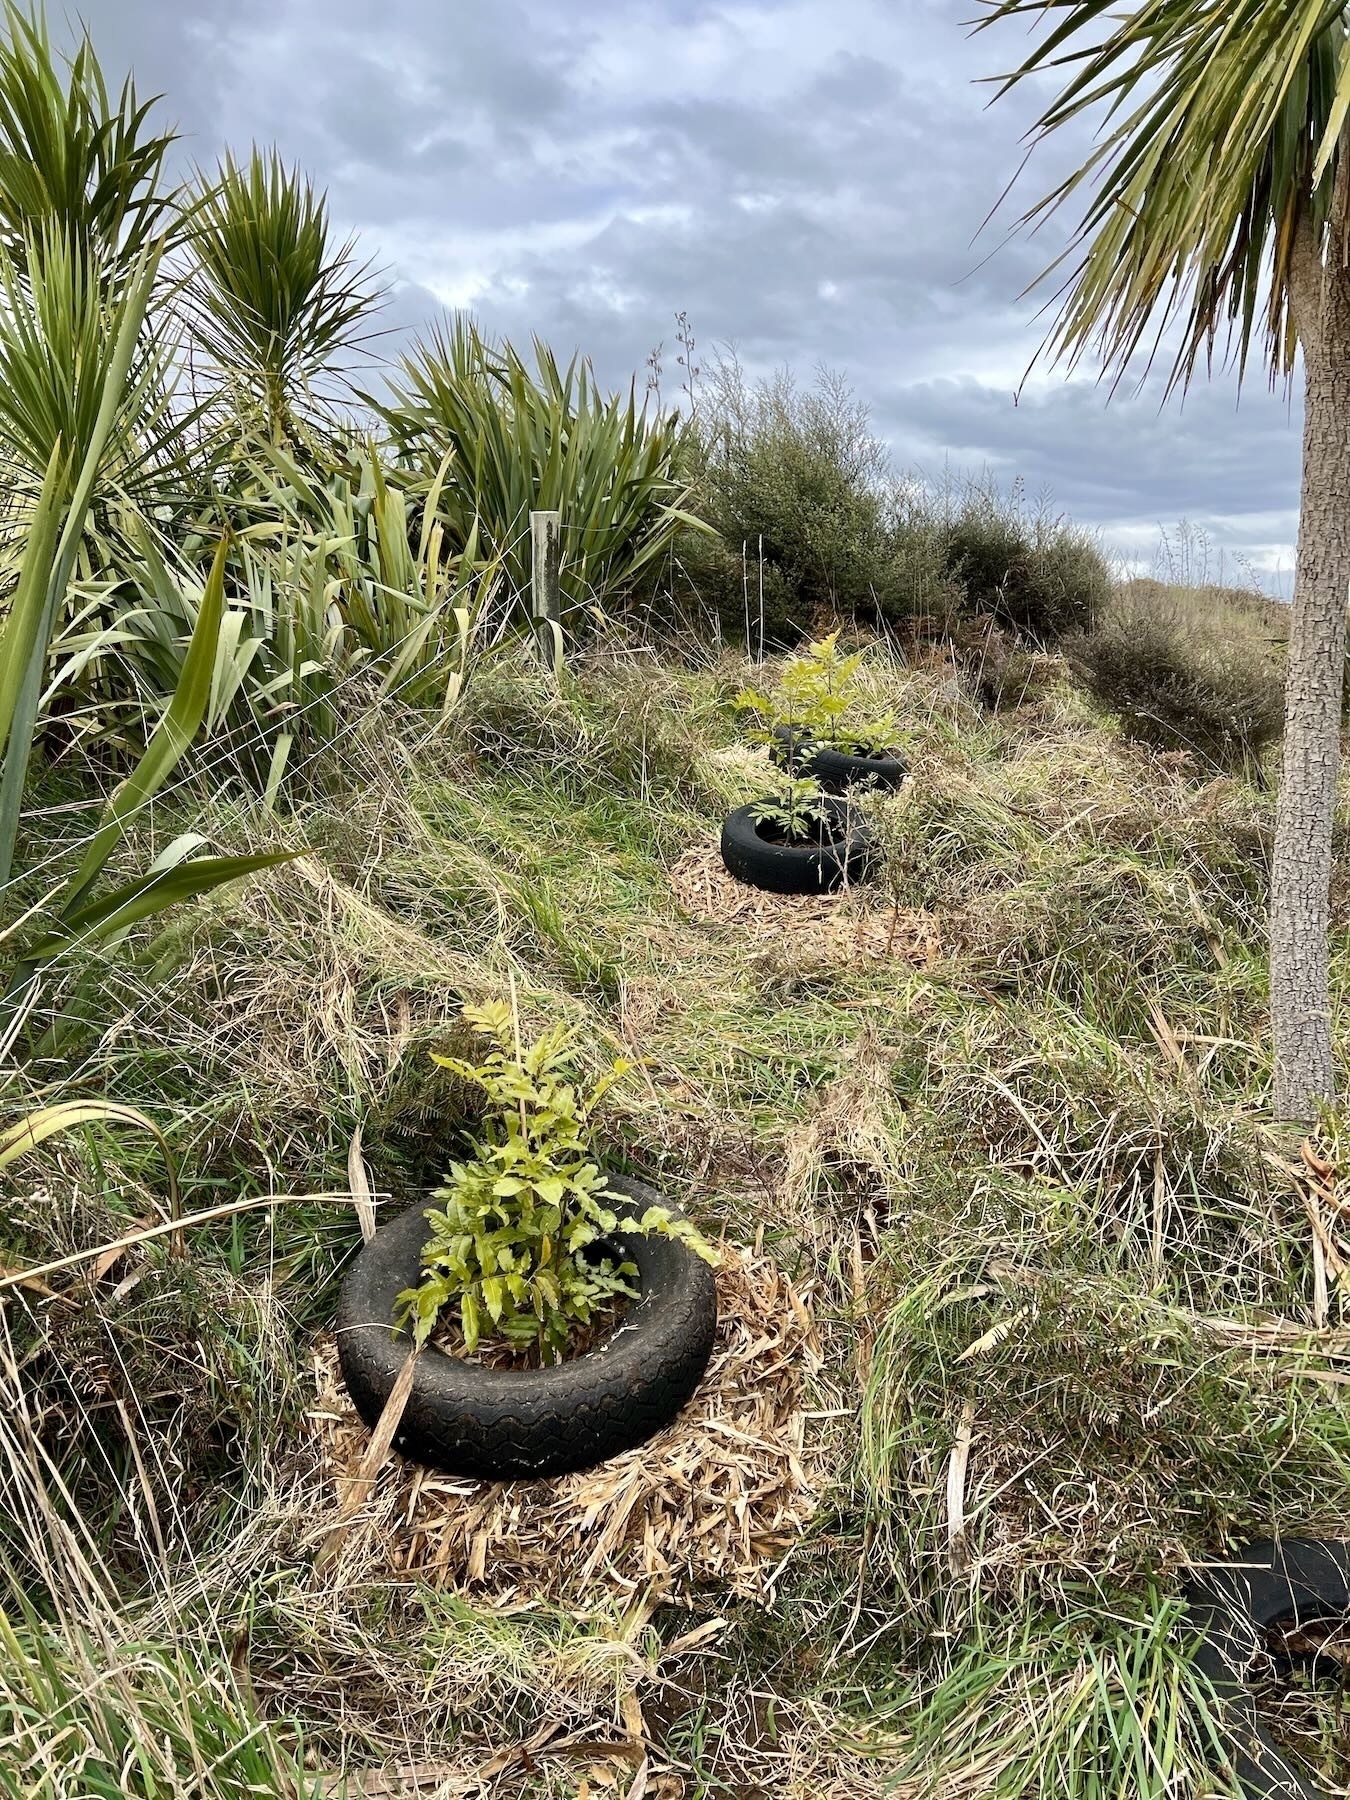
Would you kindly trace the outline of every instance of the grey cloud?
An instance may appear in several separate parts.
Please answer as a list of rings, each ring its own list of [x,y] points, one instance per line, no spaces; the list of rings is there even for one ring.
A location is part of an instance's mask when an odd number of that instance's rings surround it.
[[[1263,390],[1249,391],[1241,401],[1217,388],[1195,390],[1184,404],[1159,408],[1155,395],[1117,395],[1106,408],[1101,394],[1084,383],[1058,383],[1022,393],[1019,399],[967,381],[940,381],[907,387],[895,402],[896,431],[914,431],[932,448],[949,443],[967,454],[985,446],[1005,469],[1019,469],[1028,479],[1051,484],[1067,500],[1071,494],[1098,516],[1118,508],[1127,492],[1158,517],[1175,508],[1178,492],[1194,481],[1222,495],[1227,513],[1262,512],[1297,504],[1297,484],[1287,458],[1292,431],[1287,403]],[[1065,469],[1060,447],[1068,439],[1075,446],[1072,466]]]
[[[1035,239],[1008,235],[1016,204],[980,229],[1020,160],[1037,95],[1015,94],[993,106],[974,80],[1019,62],[1026,49],[1018,30],[968,39],[952,0],[527,0],[143,0],[85,0],[85,12],[110,72],[134,62],[142,90],[162,89],[201,161],[230,144],[274,140],[329,187],[335,217],[399,283],[387,320],[393,349],[436,297],[468,302],[487,328],[588,351],[606,378],[624,384],[684,306],[704,344],[734,340],[751,369],[826,362],[847,372],[903,463],[984,465],[1041,489],[1131,546],[1180,513],[1209,520],[1221,540],[1278,561],[1296,507],[1297,415],[1253,388],[1234,411],[1235,384],[1224,376],[1159,415],[1156,390],[1107,402],[1089,371],[1069,382],[1032,381],[1015,409],[1011,399],[1044,332],[1035,301],[1019,297],[1065,244],[1066,222],[1055,221]],[[1033,198],[1084,153],[1082,134],[1038,157],[1017,191]]]

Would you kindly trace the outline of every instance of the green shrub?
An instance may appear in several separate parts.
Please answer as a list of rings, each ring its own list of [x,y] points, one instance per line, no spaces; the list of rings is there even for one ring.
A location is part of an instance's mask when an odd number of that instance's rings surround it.
[[[760,556],[757,545],[739,539],[734,546],[718,535],[684,530],[675,537],[668,556],[654,569],[650,590],[641,596],[638,614],[656,638],[674,646],[711,645],[721,640],[746,645],[751,651],[796,645],[809,634],[811,609],[801,601],[794,583],[780,566]],[[696,503],[707,510],[707,497]]]
[[[890,745],[897,725],[894,713],[871,710],[857,680],[863,653],[841,654],[837,631],[810,645],[807,651],[787,660],[780,672],[777,688],[769,693],[744,688],[737,697],[737,705],[760,719],[769,742],[778,731],[791,732],[794,743],[823,744],[854,754],[882,754]]]
[[[793,644],[819,618],[844,614],[874,615],[882,601],[891,601],[895,577],[888,499],[889,461],[885,447],[871,434],[866,407],[857,401],[841,377],[822,370],[812,388],[803,390],[786,369],[761,382],[751,382],[734,358],[716,365],[696,420],[701,510],[721,535],[730,563],[715,603],[729,635],[745,635],[743,560],[750,592],[751,637],[757,642],[760,567],[773,571],[769,585],[790,591],[796,604],[765,620],[765,642],[771,647]]]
[[[1090,626],[1109,597],[1112,577],[1093,535],[1042,508],[1032,510],[1025,504],[1019,483],[1007,497],[987,483],[971,485],[949,516],[945,536],[945,567],[962,592],[961,610],[967,616],[985,615],[1034,643],[1045,645]]]
[[[518,1350],[534,1346],[548,1359],[561,1357],[575,1328],[584,1328],[621,1298],[639,1299],[635,1265],[617,1260],[607,1239],[617,1231],[673,1235],[712,1260],[712,1253],[692,1226],[657,1206],[621,1219],[607,1202],[624,1200],[593,1160],[591,1122],[598,1101],[632,1065],[619,1060],[586,1096],[573,1085],[572,1033],[559,1026],[523,1047],[513,1007],[499,1002],[463,1008],[465,1018],[497,1043],[481,1065],[456,1057],[435,1058],[454,1075],[483,1089],[488,1105],[470,1156],[452,1167],[449,1180],[436,1196],[443,1210],[426,1213],[432,1234],[423,1251],[424,1281],[400,1295],[400,1305],[420,1348],[430,1337],[442,1312],[454,1305],[466,1348],[471,1355],[485,1335],[498,1334]]]
[[[829,819],[824,791],[818,781],[812,777],[787,777],[780,781],[774,793],[752,804],[751,816],[755,822],[776,828],[787,843],[794,844],[804,843],[820,832]]]
[[[897,481],[887,498],[889,554],[885,581],[874,595],[875,619],[882,628],[908,636],[949,637],[968,610],[965,591],[949,567],[946,512],[940,498],[929,485],[916,478]]]
[[[1217,590],[1171,590],[1151,582],[1134,582],[1117,589],[1095,629],[1077,636],[1066,647],[1070,661],[1096,699],[1117,713],[1130,737],[1165,749],[1189,751],[1214,767],[1231,770],[1253,762],[1282,734],[1284,674],[1278,621],[1269,617],[1270,603],[1248,595],[1241,606],[1216,597]]]
[[[759,644],[759,590],[765,588],[763,644],[789,648],[828,618],[857,618],[906,632],[950,633],[960,619],[982,614],[1040,645],[1087,624],[1109,591],[1110,575],[1092,535],[1024,502],[1019,486],[1006,496],[989,484],[970,484],[956,498],[919,480],[896,480],[885,445],[871,432],[868,411],[839,375],[822,369],[811,388],[801,388],[787,370],[753,383],[733,358],[715,366],[696,418],[700,511],[721,535],[720,550],[705,553],[691,581],[730,637]]]

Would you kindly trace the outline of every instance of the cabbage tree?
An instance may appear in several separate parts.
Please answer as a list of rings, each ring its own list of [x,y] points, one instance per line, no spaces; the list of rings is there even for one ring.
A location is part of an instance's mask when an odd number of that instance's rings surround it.
[[[19,262],[34,235],[51,226],[77,250],[92,255],[107,272],[126,272],[151,245],[171,237],[180,222],[177,193],[163,185],[164,163],[176,134],[156,130],[149,120],[154,101],[141,101],[129,76],[114,100],[87,34],[83,34],[64,70],[58,66],[41,12],[26,13],[7,0],[0,21],[0,244]]]
[[[1332,826],[1338,770],[1346,605],[1350,585],[1350,156],[1346,155],[1350,70],[1344,0],[1105,0],[985,0],[980,29],[999,20],[1029,20],[1047,28],[1021,66],[1001,80],[1000,92],[1033,78],[1040,93],[1048,75],[1060,85],[1031,128],[1035,141],[1085,118],[1099,124],[1092,154],[1025,215],[1031,224],[1067,205],[1080,209],[1070,246],[1055,268],[1063,281],[1047,351],[1071,363],[1088,354],[1118,370],[1136,356],[1170,358],[1170,386],[1183,387],[1220,352],[1242,373],[1254,357],[1272,381],[1292,378],[1301,359],[1304,405],[1301,512],[1289,653],[1284,747],[1270,903],[1271,1003],[1277,1116],[1306,1120],[1335,1093],[1328,976]]]
[[[190,266],[185,289],[194,333],[220,373],[232,385],[246,418],[251,412],[268,443],[281,446],[294,436],[297,414],[313,401],[313,384],[361,340],[382,297],[367,264],[358,263],[354,239],[339,240],[332,231],[326,199],[299,171],[285,167],[276,151],[254,151],[245,165],[228,156],[195,203],[189,241]]]

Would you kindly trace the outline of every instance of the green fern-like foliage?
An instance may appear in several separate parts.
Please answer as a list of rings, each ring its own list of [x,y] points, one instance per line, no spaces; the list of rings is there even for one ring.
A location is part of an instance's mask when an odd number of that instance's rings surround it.
[[[489,1334],[525,1350],[534,1345],[548,1361],[561,1357],[570,1337],[619,1298],[638,1298],[636,1265],[623,1259],[613,1241],[615,1233],[663,1233],[712,1261],[714,1253],[694,1227],[656,1206],[635,1217],[621,1193],[609,1204],[608,1179],[593,1158],[591,1124],[596,1107],[609,1089],[635,1065],[619,1059],[587,1093],[573,1083],[575,1034],[559,1026],[522,1047],[514,1010],[502,1001],[463,1008],[465,1019],[497,1044],[481,1064],[438,1055],[436,1062],[484,1090],[488,1108],[472,1155],[452,1165],[448,1181],[436,1196],[441,1206],[425,1214],[433,1232],[423,1251],[423,1282],[400,1295],[400,1322],[410,1325],[418,1348],[427,1342],[445,1310],[456,1306],[466,1349],[471,1355]]]
[[[893,713],[867,713],[858,689],[857,673],[862,661],[861,653],[842,654],[838,646],[838,631],[808,646],[807,651],[785,662],[777,688],[769,695],[747,689],[737,696],[737,705],[761,717],[770,732],[784,727],[803,739],[847,751],[881,751],[887,747],[897,726]]]
[[[794,843],[806,840],[826,819],[825,797],[820,782],[811,777],[791,778],[784,783],[779,793],[755,803],[751,809],[751,815],[756,824],[768,824],[778,827],[789,841]]]

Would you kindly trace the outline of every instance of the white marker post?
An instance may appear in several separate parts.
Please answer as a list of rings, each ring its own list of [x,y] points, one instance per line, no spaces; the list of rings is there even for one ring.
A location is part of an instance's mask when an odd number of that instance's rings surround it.
[[[539,510],[530,512],[531,554],[531,604],[540,660],[556,677],[562,670],[564,648],[561,621],[561,515],[559,510]]]

